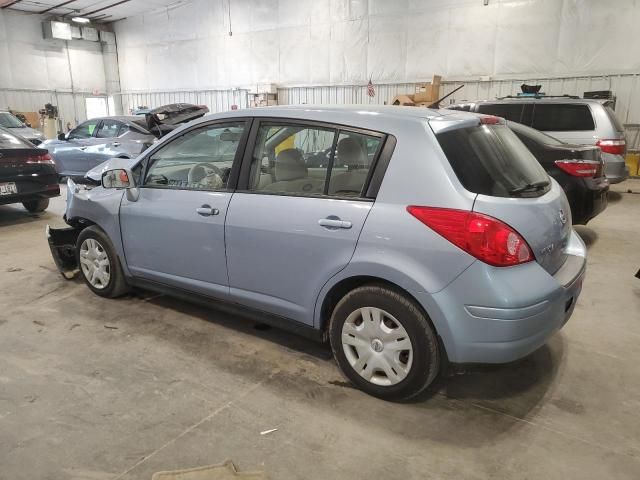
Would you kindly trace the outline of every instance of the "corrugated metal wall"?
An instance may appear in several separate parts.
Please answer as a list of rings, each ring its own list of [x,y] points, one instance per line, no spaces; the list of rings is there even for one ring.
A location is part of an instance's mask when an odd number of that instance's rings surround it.
[[[86,121],[86,113],[85,98],[94,96],[89,93],[75,93],[46,90],[12,89],[0,89],[0,109],[10,109],[20,111],[36,112],[44,107],[46,103],[58,106],[59,112],[59,116],[64,126],[68,122],[75,126],[76,122]]]
[[[220,112],[230,110],[232,105],[236,105],[240,108],[246,108],[248,104],[247,98],[248,90],[233,89],[235,90],[210,90],[188,91],[143,92],[122,93],[115,95],[116,106],[119,106],[118,98],[122,107],[122,114],[129,114],[140,107],[147,107],[154,108],[163,105],[174,103],[189,103],[199,105],[205,105],[209,108],[211,112]]]

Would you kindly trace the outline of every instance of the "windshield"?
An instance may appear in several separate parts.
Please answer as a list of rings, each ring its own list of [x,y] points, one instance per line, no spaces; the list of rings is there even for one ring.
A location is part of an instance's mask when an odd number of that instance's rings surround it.
[[[481,125],[444,132],[436,136],[456,175],[466,189],[474,193],[498,197],[541,196],[549,190],[550,182],[545,171],[526,147],[506,125]]]
[[[19,128],[24,127],[24,124],[16,117],[10,113],[6,112],[0,112],[0,126],[7,128]]]

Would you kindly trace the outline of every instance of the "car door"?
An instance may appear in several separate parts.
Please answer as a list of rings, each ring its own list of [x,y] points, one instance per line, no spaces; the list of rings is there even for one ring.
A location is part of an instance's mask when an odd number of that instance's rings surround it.
[[[53,154],[58,165],[59,173],[74,175],[83,175],[88,169],[86,168],[87,158],[86,150],[90,145],[100,121],[99,119],[93,119],[82,123],[68,133],[66,140],[56,145]]]
[[[97,129],[94,138],[88,140],[88,144],[85,150],[86,158],[86,165],[87,171],[109,159],[115,157],[122,155],[122,150],[118,149],[122,143],[117,141],[119,132],[124,123],[114,119],[103,119]]]
[[[225,232],[231,298],[236,302],[311,325],[313,321],[313,310],[318,293],[325,283],[348,264],[356,247],[357,240],[373,202],[364,195],[372,165],[379,155],[384,138],[382,134],[289,120],[255,120],[251,135],[253,139],[246,151],[239,186],[230,203]],[[318,167],[315,155],[326,149],[330,150],[329,163]],[[371,159],[366,153],[372,141],[377,144],[376,154]]]
[[[144,168],[140,175],[138,198],[134,201],[124,198],[121,205],[120,218],[122,239],[127,265],[133,276],[222,299],[228,295],[228,281],[225,251],[224,223],[248,129],[246,120],[234,120],[196,126],[152,150],[143,162]]]

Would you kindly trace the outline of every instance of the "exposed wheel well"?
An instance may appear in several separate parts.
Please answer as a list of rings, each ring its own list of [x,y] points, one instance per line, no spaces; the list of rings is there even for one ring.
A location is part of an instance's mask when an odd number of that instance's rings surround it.
[[[324,298],[323,303],[321,307],[320,318],[321,323],[320,328],[324,339],[328,339],[328,330],[329,322],[333,310],[342,297],[352,290],[361,286],[372,284],[381,285],[394,290],[412,300],[416,305],[424,314],[436,334],[441,352],[443,365],[448,365],[448,356],[441,338],[431,319],[426,311],[413,295],[405,289],[394,283],[381,278],[370,276],[355,276],[343,280],[334,285]]]

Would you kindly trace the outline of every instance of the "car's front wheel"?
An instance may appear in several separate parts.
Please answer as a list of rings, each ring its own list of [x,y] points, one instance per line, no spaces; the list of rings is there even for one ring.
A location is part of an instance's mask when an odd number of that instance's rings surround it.
[[[43,199],[38,199],[21,202],[26,210],[27,210],[31,213],[40,213],[44,211],[49,207],[49,201],[48,197]]]
[[[77,262],[84,280],[88,287],[96,294],[108,298],[114,298],[122,295],[129,290],[119,259],[111,242],[105,233],[98,226],[92,226],[83,230],[78,237],[76,248]]]
[[[353,290],[340,300],[333,311],[330,322],[330,340],[335,359],[347,378],[366,393],[388,400],[406,400],[419,394],[433,382],[439,371],[440,360],[437,337],[427,317],[412,299],[388,287],[379,285],[366,285]]]

